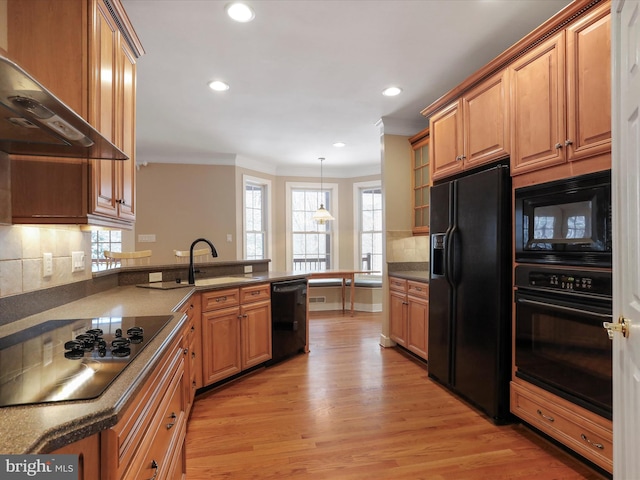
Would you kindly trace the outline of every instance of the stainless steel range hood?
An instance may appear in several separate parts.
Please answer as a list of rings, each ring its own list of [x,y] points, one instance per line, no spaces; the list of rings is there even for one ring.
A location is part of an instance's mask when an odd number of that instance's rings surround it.
[[[111,160],[127,160],[129,157],[104,137],[81,117],[68,107],[14,62],[0,55],[0,150],[10,154],[37,156],[72,157]]]

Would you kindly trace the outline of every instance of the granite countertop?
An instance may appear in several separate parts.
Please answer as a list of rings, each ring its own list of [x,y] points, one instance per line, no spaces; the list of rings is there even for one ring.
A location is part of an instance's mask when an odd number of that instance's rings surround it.
[[[389,271],[388,276],[417,281],[427,283],[429,283],[429,270],[403,270],[401,271]]]
[[[288,272],[261,272],[247,275],[251,280],[199,287],[190,286],[166,290],[128,286],[117,287],[11,323],[0,328],[0,338],[49,320],[90,318],[104,316],[174,315],[172,319],[115,380],[99,398],[92,400],[5,407],[0,408],[0,422],[3,426],[0,438],[0,454],[46,453],[115,425],[121,415],[157,362],[166,346],[184,324],[183,316],[175,313],[194,292],[251,284],[299,278],[305,278],[304,274]]]

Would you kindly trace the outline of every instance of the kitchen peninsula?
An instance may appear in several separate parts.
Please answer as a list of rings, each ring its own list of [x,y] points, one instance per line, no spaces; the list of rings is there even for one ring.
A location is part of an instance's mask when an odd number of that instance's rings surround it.
[[[130,317],[167,316],[168,321],[98,398],[83,400],[0,407],[0,419],[4,424],[0,448],[1,453],[79,453],[73,450],[77,442],[100,436],[100,442],[95,442],[94,447],[100,449],[104,469],[115,472],[113,478],[118,478],[135,467],[139,454],[153,451],[153,445],[144,444],[125,455],[116,446],[120,441],[146,437],[147,429],[156,440],[169,432],[171,436],[161,448],[171,453],[170,471],[185,465],[179,460],[183,447],[188,412],[196,390],[191,372],[193,357],[201,359],[200,324],[200,298],[212,293],[239,290],[256,291],[258,286],[264,286],[276,281],[301,278],[305,275],[286,273],[256,272],[252,274],[218,277],[223,281],[203,286],[183,285],[171,289],[139,288],[134,285],[118,286],[10,323],[0,327],[0,344],[11,336],[52,320],[123,318]],[[63,362],[74,362],[64,358],[63,342],[46,335],[39,341],[51,343],[50,360],[41,359],[45,367]],[[166,398],[157,402],[158,413],[142,412],[135,426],[127,426],[132,412],[137,412],[138,405],[154,404],[153,391]],[[155,431],[157,417],[162,421],[164,409],[174,420],[172,426]],[[2,363],[8,365],[16,351],[0,348]],[[37,355],[44,357],[46,349],[40,348]],[[132,268],[119,274],[134,275]],[[158,385],[166,385],[167,391],[158,391]],[[189,336],[198,333],[197,341]]]

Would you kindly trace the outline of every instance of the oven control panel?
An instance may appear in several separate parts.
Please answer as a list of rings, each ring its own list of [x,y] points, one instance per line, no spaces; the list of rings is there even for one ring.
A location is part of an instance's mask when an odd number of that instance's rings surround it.
[[[612,292],[612,282],[610,272],[588,271],[568,271],[556,269],[544,269],[532,267],[516,267],[516,286],[534,288],[551,289],[571,292],[588,293],[604,296],[611,296]]]

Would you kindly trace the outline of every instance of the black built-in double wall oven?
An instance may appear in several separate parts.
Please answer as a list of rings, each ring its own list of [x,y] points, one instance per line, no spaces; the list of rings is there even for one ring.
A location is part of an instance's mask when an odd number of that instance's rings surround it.
[[[611,254],[611,179],[610,170],[563,180],[516,189],[515,194],[515,308],[515,350],[516,376],[609,419],[612,415],[612,346],[602,322],[611,322],[612,308]]]

